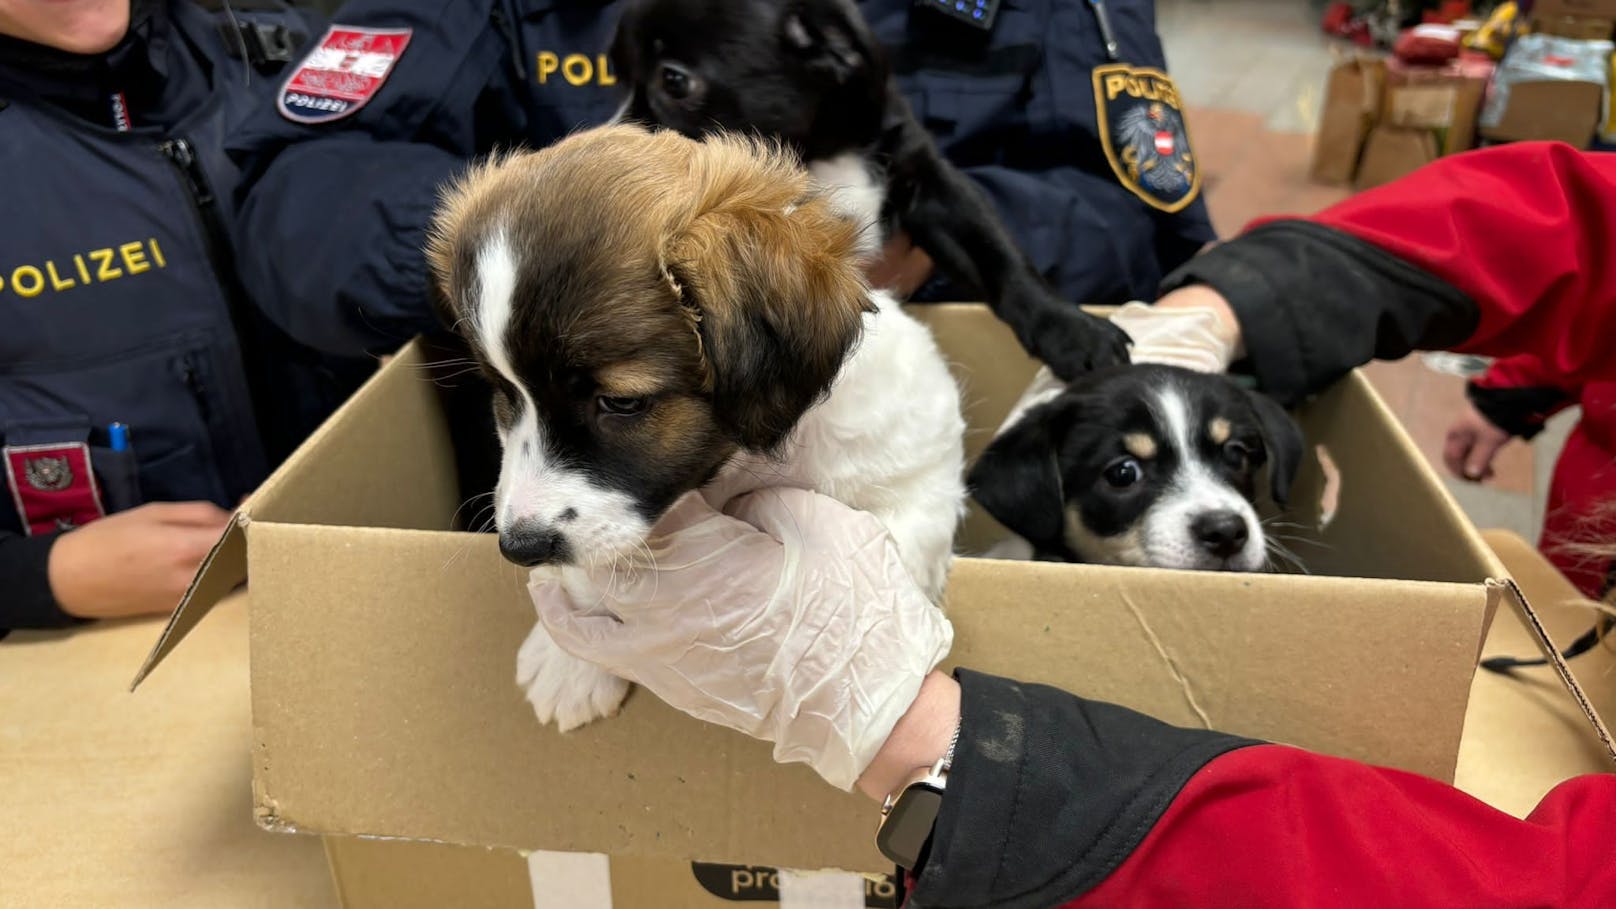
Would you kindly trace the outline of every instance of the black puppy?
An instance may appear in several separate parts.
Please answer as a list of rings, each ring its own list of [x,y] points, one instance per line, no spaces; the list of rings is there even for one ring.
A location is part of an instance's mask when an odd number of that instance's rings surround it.
[[[1062,378],[1072,378],[1096,368],[1128,362],[1126,334],[1057,296],[1011,239],[983,193],[941,155],[892,80],[886,58],[852,0],[640,0],[626,7],[611,49],[614,65],[631,92],[622,117],[668,127],[695,138],[714,130],[752,131],[780,138],[802,158],[823,184],[840,187],[843,204],[881,232],[875,241],[902,229],[951,278],[981,294],[1023,345]]]
[[[1226,377],[1160,365],[1140,365],[1102,371],[1077,381],[1048,400],[1030,407],[992,442],[968,474],[972,494],[991,515],[1030,544],[1035,555],[1048,559],[1162,568],[1255,571],[1267,565],[1267,543],[1254,507],[1257,473],[1267,465],[1273,502],[1284,506],[1303,453],[1302,433],[1287,413],[1268,396],[1246,390]]]

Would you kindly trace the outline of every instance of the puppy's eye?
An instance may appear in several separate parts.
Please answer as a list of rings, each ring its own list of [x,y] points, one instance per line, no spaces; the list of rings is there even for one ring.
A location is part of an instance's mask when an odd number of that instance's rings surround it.
[[[694,81],[689,73],[681,67],[674,64],[664,63],[661,68],[660,78],[663,91],[670,97],[676,100],[685,100],[691,95]]]
[[[1250,447],[1243,443],[1236,441],[1230,441],[1221,448],[1221,455],[1226,465],[1236,471],[1243,470],[1247,467],[1253,453]]]
[[[1129,457],[1117,460],[1106,467],[1103,476],[1107,483],[1113,487],[1120,489],[1132,487],[1143,479],[1143,472],[1139,463],[1136,459]]]
[[[644,412],[648,405],[649,399],[645,397],[623,397],[601,396],[596,399],[598,408],[601,414],[619,416],[635,416]]]

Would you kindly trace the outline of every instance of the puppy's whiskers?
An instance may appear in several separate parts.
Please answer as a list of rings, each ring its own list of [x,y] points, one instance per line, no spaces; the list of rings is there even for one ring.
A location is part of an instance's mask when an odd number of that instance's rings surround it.
[[[477,525],[461,545],[444,560],[442,571],[448,571],[450,566],[465,557],[465,553],[469,553],[479,536],[494,530],[494,512],[493,493],[482,493],[491,499],[487,505],[481,507],[472,519],[472,523]],[[465,501],[463,508],[483,497],[473,497]],[[454,513],[461,513],[458,507]],[[484,513],[488,518],[483,518]]]
[[[462,510],[481,499],[485,498],[492,499],[495,491],[491,491],[481,493],[474,495],[467,499],[459,506],[451,517],[449,524],[451,528],[455,525]],[[489,504],[486,508],[491,508],[493,504]],[[483,512],[479,509],[478,515]],[[474,516],[473,521],[477,519]]]
[[[1265,547],[1270,557],[1269,562],[1272,567],[1275,559],[1280,559],[1298,573],[1311,575],[1312,573],[1301,559],[1292,551],[1285,546],[1276,538],[1269,535],[1265,540]]]

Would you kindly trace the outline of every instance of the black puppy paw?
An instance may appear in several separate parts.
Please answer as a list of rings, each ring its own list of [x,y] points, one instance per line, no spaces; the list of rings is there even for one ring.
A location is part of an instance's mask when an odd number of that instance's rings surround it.
[[[1090,314],[1070,304],[1056,308],[1046,309],[1036,321],[1030,336],[1022,340],[1028,351],[1047,364],[1059,379],[1070,381],[1090,372],[1129,363],[1129,337],[1123,330],[1106,319]]]

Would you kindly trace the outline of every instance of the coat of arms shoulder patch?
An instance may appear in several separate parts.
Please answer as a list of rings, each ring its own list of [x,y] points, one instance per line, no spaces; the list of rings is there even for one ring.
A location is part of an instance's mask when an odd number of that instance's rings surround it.
[[[1093,74],[1098,132],[1107,158],[1120,183],[1153,208],[1172,213],[1184,209],[1198,197],[1202,179],[1191,147],[1180,95],[1170,76],[1157,68],[1112,64],[1095,68]]]

